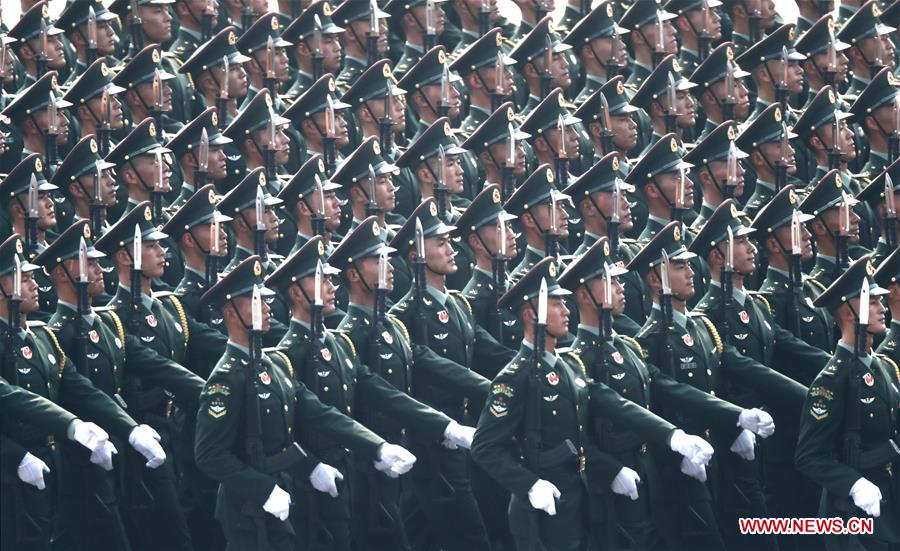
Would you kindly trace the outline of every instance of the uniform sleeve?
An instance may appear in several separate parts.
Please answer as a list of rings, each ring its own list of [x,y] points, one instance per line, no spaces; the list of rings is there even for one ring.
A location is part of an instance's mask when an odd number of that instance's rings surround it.
[[[722,355],[722,364],[728,375],[736,382],[758,392],[765,397],[769,397],[770,403],[774,406],[782,407],[795,413],[803,402],[806,395],[806,387],[792,379],[739,353],[732,345],[725,345]]]
[[[848,387],[849,370],[845,364],[837,369],[826,368],[814,381],[807,394],[801,415],[799,434],[795,452],[795,463],[798,470],[836,496],[848,496],[852,486],[862,475],[854,469],[839,461],[841,454],[841,442],[846,395]]]
[[[778,324],[773,322],[774,338],[774,358],[779,371],[791,377],[796,380],[809,381],[813,380],[829,361],[830,357],[825,351],[812,346],[798,338]]]
[[[225,336],[217,330],[212,328],[206,324],[196,320],[191,315],[186,315],[190,336],[188,348],[185,355],[185,365],[194,365],[194,361],[200,364],[209,363],[211,358],[218,359],[223,355],[227,340]]]
[[[526,380],[520,371],[514,376],[501,372],[492,385],[492,390],[479,419],[471,450],[472,459],[493,478],[512,493],[524,498],[528,491],[539,478],[522,464],[514,439],[522,431],[526,413]]]
[[[204,386],[204,380],[179,364],[160,355],[154,350],[142,344],[140,340],[130,333],[125,333],[126,367],[130,376],[136,376],[153,385],[161,387],[174,395],[179,405],[189,409],[194,409]]]
[[[5,435],[0,435],[0,471],[7,473],[17,480],[17,473],[18,467],[28,450],[16,441]]]
[[[416,373],[416,377],[423,377],[433,384],[446,387],[451,391],[461,394],[478,403],[483,403],[487,397],[490,386],[490,381],[478,373],[456,363],[439,355],[427,346],[412,344]]]
[[[127,440],[130,433],[137,424],[127,413],[106,394],[94,386],[91,381],[77,372],[67,358],[60,382],[60,404],[87,420],[93,421],[109,432]]]
[[[483,327],[473,321],[473,325],[475,334],[475,344],[473,362],[473,366],[480,374],[491,378],[495,377],[502,367],[511,362],[516,353],[499,342]]]
[[[253,468],[235,454],[234,450],[246,444],[238,439],[238,435],[244,433],[240,424],[246,422],[243,413],[245,397],[244,377],[242,373],[214,371],[200,397],[200,406],[197,417],[195,448],[196,464],[203,473],[222,484],[225,489],[258,506],[262,506],[277,483],[274,478]]]
[[[648,410],[623,397],[613,389],[601,382],[593,382],[589,384],[592,413],[594,417],[606,417],[618,424],[639,434],[650,442],[662,444],[667,443],[669,435],[677,428],[671,423]]]
[[[0,377],[0,402],[3,416],[32,424],[47,432],[60,436],[66,435],[69,425],[76,419],[75,415],[51,401],[29,391],[8,383]]]
[[[682,410],[696,418],[708,420],[719,430],[735,431],[742,408],[731,403],[711,395],[691,385],[678,382],[662,372],[652,364],[647,366],[650,371],[652,390],[656,395],[664,401],[672,401],[678,404]]]

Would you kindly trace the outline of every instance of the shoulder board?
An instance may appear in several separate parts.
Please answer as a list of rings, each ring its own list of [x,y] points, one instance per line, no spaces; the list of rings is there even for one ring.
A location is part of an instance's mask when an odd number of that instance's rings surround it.
[[[105,305],[107,306],[100,306],[94,307],[91,309],[95,312],[100,312],[115,311],[116,309],[115,307],[110,305]]]
[[[402,333],[408,345],[410,345],[411,341],[409,333],[405,325],[397,316],[388,313],[388,318],[398,326]]]
[[[893,368],[896,379],[899,384],[900,382],[900,368],[896,362],[887,355],[883,354],[876,354],[876,356],[889,365]]]
[[[569,356],[579,367],[583,376],[587,377],[586,369],[584,363],[576,353],[569,349],[561,349],[560,351],[561,355]]]
[[[274,358],[279,358],[286,368],[290,377],[293,378],[294,376],[294,372],[292,364],[288,356],[280,349],[276,347],[271,348],[264,348],[262,351]]]
[[[654,322],[647,323],[641,328],[636,336],[640,338],[645,336],[652,330],[656,327],[657,323],[656,321],[652,321]]]
[[[162,299],[162,298],[174,295],[175,293],[171,291],[154,291],[152,295],[154,299],[155,298]]]
[[[750,296],[756,299],[764,304],[770,316],[775,317],[773,312],[770,304],[767,298],[761,293],[750,293]]]
[[[647,357],[646,352],[637,340],[629,336],[625,335],[617,335],[622,341],[636,349],[639,353],[642,358]]]
[[[724,347],[723,342],[715,326],[709,318],[705,316],[701,315],[700,319],[704,324],[707,328],[714,341],[718,354],[720,355],[724,352]]]
[[[806,281],[813,284],[822,291],[824,292],[826,290],[826,286],[813,277],[809,277]]]
[[[181,302],[176,294],[170,292],[165,296],[176,311],[183,330],[185,348],[188,346],[190,336],[189,331],[188,320],[185,311]]]
[[[39,327],[46,332],[56,351],[60,358],[59,365],[59,375],[61,376],[64,370],[67,359],[66,355],[59,342],[54,332],[42,322],[35,327]]]
[[[357,353],[355,346],[350,338],[346,333],[342,332],[336,332],[336,335],[342,338],[346,343],[353,356],[356,357]]]
[[[465,305],[468,311],[470,316],[474,315],[472,307],[469,301],[461,291],[457,290],[450,290],[449,293],[454,296],[461,300]]]

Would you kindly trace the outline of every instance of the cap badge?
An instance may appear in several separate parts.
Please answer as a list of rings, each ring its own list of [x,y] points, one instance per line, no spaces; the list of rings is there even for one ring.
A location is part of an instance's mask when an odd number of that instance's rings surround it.
[[[325,170],[325,165],[323,159],[320,157],[318,161],[318,168],[319,172],[324,172]]]
[[[672,67],[674,71],[678,71],[679,72],[682,70],[680,64],[677,59],[678,58],[673,58],[672,61]]]
[[[336,89],[336,84],[334,78],[329,78],[328,81],[328,88],[330,92],[334,92]]]
[[[871,276],[875,274],[876,269],[875,271],[874,265],[870,262],[872,261],[867,261],[866,264],[866,269],[867,273]]]
[[[549,168],[546,171],[546,178],[548,182],[553,182],[554,180],[553,170]]]
[[[616,88],[617,95],[623,95],[625,91],[625,87],[623,81],[618,79],[617,83]]]
[[[91,232],[90,225],[88,224],[84,224],[83,227],[83,237],[89,239],[91,236]]]
[[[433,216],[437,216],[438,212],[437,204],[433,201],[431,201],[429,206],[430,214]]]
[[[610,248],[609,241],[604,241],[603,250],[604,255],[608,257],[609,255],[610,257]]]
[[[157,133],[156,129],[155,124],[154,122],[150,122],[148,126],[148,134],[152,137],[156,137]]]
[[[332,12],[332,8],[328,2],[324,2],[322,6],[322,11],[323,15],[327,16],[331,16]]]
[[[15,249],[17,253],[22,254],[24,250],[23,244],[21,240],[17,239],[15,243]]]
[[[444,135],[448,137],[452,134],[451,127],[449,123],[450,122],[445,122],[443,126],[444,134]]]
[[[105,77],[109,75],[109,69],[105,62],[101,62],[100,66],[101,74]]]
[[[153,48],[151,56],[153,63],[157,64],[158,63],[160,62],[160,54],[159,50]]]
[[[507,117],[508,121],[513,121],[515,118],[515,114],[511,106],[507,111]]]
[[[548,274],[552,277],[556,277],[557,273],[557,269],[555,263],[551,261],[549,264],[548,269]]]
[[[147,222],[152,220],[152,211],[150,207],[148,206],[149,207],[145,207],[144,214],[144,218]]]
[[[503,38],[501,33],[499,32],[497,32],[495,36],[496,36],[496,38],[495,42],[498,47],[502,45],[502,42]]]
[[[782,118],[782,113],[780,108],[776,108],[774,111],[774,118],[776,122],[781,122],[783,117]]]
[[[276,17],[272,17],[271,20],[271,29],[273,30],[277,30],[281,27]]]
[[[833,104],[836,100],[836,97],[832,89],[829,89],[828,92],[828,96],[829,102]]]
[[[216,111],[212,111],[210,119],[213,126],[218,126],[218,116]]]
[[[266,176],[264,172],[260,172],[258,178],[258,183],[260,187],[262,187],[266,185]]]
[[[613,171],[618,171],[620,166],[619,158],[615,156],[612,160],[612,167]]]
[[[611,2],[606,4],[606,11],[607,17],[612,17],[614,16],[614,12],[613,7]]]
[[[496,204],[500,203],[501,199],[501,195],[499,189],[495,188],[494,187],[492,194],[492,200],[494,204]]]
[[[236,34],[232,31],[230,31],[228,37],[228,44],[231,45],[235,45],[237,41],[237,39]]]
[[[557,97],[558,101],[558,105],[561,107],[565,107],[565,98],[563,94],[559,93]]]
[[[673,230],[673,238],[676,242],[681,240],[681,231],[680,227],[676,225]]]
[[[734,56],[734,52],[732,47],[728,46],[725,50],[725,55],[727,60],[733,60]]]
[[[670,141],[670,146],[671,152],[675,153],[676,152],[678,151],[678,144],[676,139],[673,137]]]
[[[727,135],[730,141],[735,141],[736,137],[734,126],[729,126],[727,130]]]
[[[319,256],[320,256],[324,255],[325,251],[324,243],[320,240],[318,243],[317,250]]]
[[[446,63],[446,54],[444,50],[439,50],[437,55],[438,63],[442,65]]]
[[[216,196],[214,190],[210,189],[208,193],[208,198],[209,204],[215,204],[216,202]]]
[[[43,169],[42,161],[41,161],[40,157],[36,157],[35,160],[34,164],[34,168],[35,172],[41,172]]]
[[[380,235],[381,231],[380,227],[376,221],[372,225],[372,231],[373,235],[378,236]]]
[[[375,155],[379,155],[381,154],[381,150],[379,142],[377,140],[373,140],[372,143],[372,150]]]
[[[262,268],[261,264],[259,260],[255,260],[254,263],[253,268],[253,272],[255,276],[260,276],[262,272]]]
[[[793,189],[792,188],[789,192],[789,201],[791,205],[792,205],[796,204],[798,200],[798,196],[797,195]]]
[[[97,153],[99,149],[97,143],[94,138],[91,138],[89,144],[92,153]]]
[[[736,206],[733,202],[731,205],[731,213],[733,218],[738,218],[738,211]]]
[[[389,63],[385,63],[382,69],[383,76],[387,78],[391,76],[391,68]]]

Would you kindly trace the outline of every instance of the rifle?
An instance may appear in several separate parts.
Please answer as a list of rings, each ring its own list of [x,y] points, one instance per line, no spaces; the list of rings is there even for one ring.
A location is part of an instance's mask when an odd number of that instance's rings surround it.
[[[103,215],[105,207],[102,200],[100,187],[101,187],[102,176],[99,163],[95,163],[95,168],[92,175],[93,185],[93,192],[91,195],[91,200],[89,205],[90,221],[92,235],[101,235],[103,226]]]
[[[672,307],[672,294],[669,282],[669,266],[670,264],[667,252],[663,249],[660,266],[660,272],[661,288],[659,292],[659,301],[660,307],[663,317],[663,323],[662,328],[658,342],[658,356],[661,360],[661,364],[665,368],[665,372],[673,378],[676,378],[672,347],[669,341],[669,335],[674,328],[674,319]]]
[[[781,74],[777,84],[776,85],[776,102],[780,104],[785,115],[789,112],[789,103],[788,105],[789,90],[787,85],[788,77],[788,70],[789,66],[787,49],[786,46],[782,46],[780,62],[780,70]]]
[[[737,149],[734,141],[730,141],[727,159],[727,173],[725,185],[723,192],[723,196],[726,200],[734,198],[734,193],[737,186],[737,164]]]
[[[163,215],[163,197],[165,193],[163,187],[165,176],[165,165],[161,151],[155,151],[156,175],[156,181],[153,189],[150,194],[152,209],[153,223],[157,225],[162,225],[165,221]]]
[[[135,53],[138,52],[144,48],[144,39],[142,19],[139,14],[138,4],[137,0],[130,0],[130,9],[131,17],[129,25],[129,31],[131,40],[132,48]]]
[[[836,89],[837,83],[836,78],[838,65],[837,60],[837,51],[835,45],[836,41],[833,29],[829,28],[829,41],[827,45],[827,52],[829,62],[826,68],[822,73],[824,83],[829,86]]]
[[[506,238],[507,240],[506,228],[506,224],[502,217],[498,215],[498,236],[499,244],[497,253],[492,256],[492,287],[490,303],[493,307],[488,310],[489,327],[493,329],[492,333],[499,343],[503,343],[503,326],[500,308],[496,306],[500,298],[506,291],[506,271],[507,251]]]
[[[315,182],[315,186],[314,190],[318,203],[314,213],[311,219],[313,235],[316,236],[322,236],[324,240],[326,230],[325,224],[326,220],[324,209],[324,201],[325,201],[322,183],[318,174],[314,176]]]
[[[76,339],[75,343],[76,349],[74,360],[77,372],[86,377],[90,376],[87,362],[87,354],[88,329],[85,325],[84,317],[90,313],[90,305],[88,291],[89,284],[88,275],[87,247],[83,236],[79,244],[78,266],[79,270],[76,284],[77,290],[77,299],[75,324],[76,328]]]
[[[884,178],[884,192],[886,211],[883,219],[886,235],[886,241],[888,245],[888,250],[895,250],[897,246],[897,213],[895,203],[894,193],[892,180],[889,174],[885,173]]]
[[[745,9],[748,14],[748,28],[750,43],[756,44],[760,39],[762,17],[760,9],[759,0],[752,0],[752,8],[749,4],[750,0],[744,0],[743,2]]]
[[[654,70],[666,56],[665,47],[665,28],[662,17],[662,11],[657,10],[656,15],[657,39],[656,44],[652,53],[652,62]]]
[[[515,190],[515,180],[514,173],[516,165],[516,160],[517,148],[514,128],[511,122],[508,123],[507,154],[506,162],[502,168],[502,181],[501,194],[504,202],[510,198]]]
[[[549,34],[546,38],[546,43],[545,66],[540,76],[540,90],[542,98],[546,98],[550,93],[552,89],[552,84],[553,78],[552,74],[553,52],[553,43]]]
[[[213,7],[212,0],[207,0],[207,1],[201,16],[201,43],[205,43],[212,38],[213,30]]]
[[[438,110],[439,117],[448,117],[450,108],[450,85],[449,66],[445,63],[442,68],[441,85],[441,95]]]
[[[702,30],[696,34],[698,43],[698,55],[699,59],[704,60],[708,57],[710,50],[710,45],[712,40],[712,36],[709,31],[712,26],[710,7],[707,1],[703,1],[702,6],[704,21],[704,25]]]
[[[111,136],[112,132],[111,125],[111,109],[108,89],[105,87],[101,93],[100,110],[100,120],[96,130],[100,153],[103,158],[109,153]]]
[[[435,5],[434,0],[426,0],[425,9],[426,21],[424,39],[424,49],[426,52],[435,47],[437,39],[435,19]]]
[[[224,125],[227,120],[228,110],[227,106],[230,99],[228,88],[228,83],[230,68],[229,60],[226,54],[223,58],[223,76],[222,80],[219,84],[220,89],[215,99],[215,105],[219,122],[220,120]]]
[[[366,212],[366,216],[377,216],[380,210],[375,197],[376,176],[374,168],[371,164],[368,167],[368,171],[369,177],[368,182]]]
[[[47,55],[48,47],[48,29],[46,20],[42,16],[40,23],[39,40],[40,48],[35,58],[37,78],[39,78],[47,72],[49,59]]]
[[[246,32],[252,25],[254,21],[254,14],[250,6],[246,0],[241,0],[242,9],[241,18],[241,33]]]
[[[795,210],[792,215],[791,230],[791,253],[789,261],[789,271],[792,300],[788,303],[791,307],[790,315],[792,319],[795,330],[795,336],[802,339],[801,321],[799,310],[803,300],[802,261],[801,239],[799,211]]]
[[[276,115],[273,108],[269,107],[269,113],[268,134],[269,140],[264,152],[265,158],[265,167],[266,177],[269,182],[277,182],[277,166],[276,162],[277,146],[277,128],[275,122]],[[275,95],[271,88],[269,93]]]
[[[435,202],[437,203],[438,215],[442,221],[446,221],[448,191],[445,182],[445,169],[446,157],[443,145],[439,145],[438,154],[438,172],[433,190]]]
[[[595,381],[602,381],[605,385],[610,386],[610,375],[608,361],[605,351],[606,346],[614,348],[612,321],[612,283],[610,274],[611,266],[607,262],[604,268],[604,296],[601,302],[597,307],[601,342],[595,357],[592,375]],[[613,496],[608,492],[604,492],[607,518],[607,541],[609,549],[614,549],[616,545],[616,535],[618,531],[617,512],[614,505]],[[597,426],[599,445],[603,447],[612,429],[612,422],[607,418],[603,418]]]
[[[838,114],[836,109],[834,115],[834,120],[832,124],[832,145],[828,152],[829,166],[829,170],[840,169],[841,157],[841,151],[839,143],[840,133],[840,123],[837,116]]]
[[[367,49],[367,66],[373,66],[380,58],[378,50],[378,45],[380,38],[380,22],[378,16],[378,8],[376,0],[370,0],[369,5],[369,19],[370,29],[367,33],[366,37]]]
[[[834,273],[835,278],[839,277],[849,266],[849,254],[848,250],[850,234],[850,197],[846,192],[842,192],[842,202],[840,206],[839,229],[836,238],[836,253]],[[840,174],[835,177],[840,178]]]
[[[601,94],[600,102],[601,104],[601,116],[598,118],[602,129],[600,137],[602,150],[604,154],[608,154],[614,152],[614,134],[611,128],[611,121],[608,102],[604,94]]]
[[[490,17],[491,10],[487,2],[482,0],[480,4],[480,8],[478,16],[479,26],[479,35],[483,36],[489,32],[491,26]]]
[[[201,131],[201,139],[198,147],[197,164],[197,168],[194,172],[194,185],[195,189],[199,189],[205,185],[208,175],[209,151],[209,140],[206,128],[204,127]]]
[[[719,320],[726,345],[730,343],[730,325],[729,314],[734,308],[733,296],[734,254],[734,238],[732,229],[729,225],[727,228],[727,241],[725,259],[720,271],[720,279],[723,296],[719,304]]]
[[[312,57],[312,62],[313,78],[315,82],[324,74],[324,54],[321,49],[322,31],[322,26],[321,19],[317,13],[314,17],[314,22],[312,44],[312,48],[313,52]]]
[[[725,82],[726,96],[719,104],[723,114],[723,120],[734,120],[734,108],[736,104],[736,100],[734,94],[734,69],[732,64],[729,60],[726,64]]]
[[[151,110],[151,115],[154,119],[157,127],[161,132],[163,128],[162,119],[164,108],[164,97],[163,84],[160,70],[156,68],[151,82],[153,101],[153,107]]]
[[[557,123],[557,127],[559,138],[557,156],[555,160],[555,167],[556,177],[558,184],[561,189],[567,187],[568,183],[568,157],[566,149],[566,126],[563,116],[559,115]]]
[[[257,189],[255,203],[256,227],[254,234],[254,254],[259,255],[263,262],[267,262],[267,249],[265,239],[267,231],[267,225],[265,221],[265,208],[264,201],[263,186],[259,186]]]
[[[775,180],[776,188],[779,192],[787,183],[787,174],[788,164],[787,160],[788,156],[788,140],[789,132],[785,121],[782,119],[782,130],[779,145],[779,158],[775,164]]]
[[[895,129],[888,138],[889,149],[888,147],[888,163],[891,164],[900,158],[900,99],[895,95],[894,104],[894,111],[895,115],[894,120],[894,127]]]
[[[328,174],[333,174],[336,167],[336,131],[334,109],[334,103],[329,92],[326,97],[325,124],[325,130],[323,138],[323,160]]]
[[[58,161],[58,151],[57,140],[59,135],[58,116],[58,109],[56,103],[55,92],[49,91],[48,116],[48,125],[44,136],[46,156],[46,164],[50,167],[55,167]]]
[[[556,257],[558,254],[558,236],[556,235],[558,230],[557,209],[557,202],[553,192],[552,185],[551,183],[550,200],[550,221],[548,230],[544,234],[545,256],[550,257]]]
[[[14,257],[14,272],[13,289],[11,293],[6,294],[6,298],[8,307],[8,315],[6,332],[5,336],[6,352],[5,364],[7,367],[7,372],[8,380],[12,382],[17,386],[20,386],[17,365],[19,357],[19,347],[17,343],[18,336],[17,332],[21,327],[20,313],[22,300],[21,295],[21,263],[17,254]]]
[[[668,105],[665,114],[665,125],[666,133],[677,133],[677,120],[678,116],[676,103],[677,101],[677,91],[673,72],[669,72],[667,77],[668,81],[667,88],[667,97]]]
[[[260,370],[264,369],[262,357],[262,300],[259,286],[254,284],[251,301],[252,309],[252,321],[250,345],[250,361],[245,369],[246,375],[245,395],[246,421],[247,425],[245,447],[248,462],[250,466],[264,473],[265,458],[262,437],[262,427],[257,378],[261,375]],[[242,512],[253,518],[257,531],[257,545],[260,550],[270,549],[267,532],[265,513],[261,508],[247,501],[242,507]]]
[[[619,178],[616,177],[613,184],[612,203],[612,208],[610,216],[607,222],[607,234],[610,244],[610,249],[618,255],[620,218],[619,211],[620,197],[621,191]],[[597,205],[594,205],[598,212],[602,213]],[[593,198],[590,200],[593,202]]]
[[[266,63],[263,81],[263,87],[267,88],[274,98],[277,91],[277,78],[275,68],[275,51],[274,42],[270,34],[266,42],[266,52],[265,50]]]
[[[38,210],[38,188],[36,176],[32,173],[29,184],[25,223],[25,243],[28,258],[32,258],[37,254],[38,236],[38,221],[39,217]]]
[[[205,263],[205,281],[207,289],[211,288],[217,281],[218,275],[219,263],[222,253],[220,246],[221,232],[219,216],[218,212],[214,210],[211,223],[209,251],[206,256]]]
[[[679,179],[676,183],[675,195],[674,202],[670,210],[670,216],[672,221],[676,221],[683,226],[683,213],[686,208],[687,179],[685,167],[679,167],[680,175]]]
[[[547,286],[546,279],[542,279],[538,299],[537,320],[535,324],[533,337],[534,343],[529,369],[527,391],[525,437],[525,451],[524,456],[526,467],[534,473],[541,473],[542,431],[541,410],[543,406],[541,365],[541,361],[545,348],[545,336],[547,316]],[[528,551],[542,551],[546,549],[541,540],[539,510],[529,506]]]
[[[503,102],[505,95],[504,91],[506,87],[505,66],[502,53],[498,52],[495,62],[494,71],[495,69],[495,84],[494,89],[491,94],[491,111],[493,112],[497,110]]]
[[[393,121],[391,115],[391,110],[393,97],[392,93],[390,76],[385,78],[385,90],[383,98],[383,115],[379,120],[380,140],[382,149],[386,154],[393,149]]]
[[[98,57],[97,37],[96,20],[96,15],[93,6],[89,6],[86,32],[88,45],[87,46],[87,66],[90,66]]]
[[[427,292],[427,287],[425,273],[426,268],[424,238],[424,233],[421,220],[417,217],[415,228],[415,244],[417,255],[413,262],[414,307],[413,342],[418,345],[424,346],[428,346],[427,323],[425,308],[425,296]]]

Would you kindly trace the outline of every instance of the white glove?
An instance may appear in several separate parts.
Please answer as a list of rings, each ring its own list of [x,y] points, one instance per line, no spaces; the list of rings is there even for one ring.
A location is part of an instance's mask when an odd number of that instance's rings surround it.
[[[742,458],[748,461],[753,461],[755,457],[755,451],[756,435],[752,432],[744,428],[730,447],[730,451],[734,452]]]
[[[555,485],[548,481],[540,479],[528,490],[528,497],[532,506],[536,509],[545,511],[548,515],[552,516],[556,515],[556,506],[555,499],[561,498],[561,493]]]
[[[291,503],[290,495],[276,484],[263,506],[263,510],[273,515],[281,521],[286,521],[288,517]]]
[[[470,449],[476,429],[473,427],[460,425],[455,421],[451,421],[447,426],[444,432],[444,437],[443,446],[449,449],[456,449],[459,447]]]
[[[162,465],[166,460],[166,455],[163,449],[159,443],[161,436],[151,426],[141,424],[134,428],[130,434],[128,440],[130,445],[137,451],[147,459],[146,467],[154,469]]]
[[[612,482],[611,487],[614,493],[629,497],[633,500],[638,500],[638,492],[637,485],[641,480],[637,472],[627,467],[623,466]]]
[[[766,438],[774,432],[775,426],[773,419],[769,413],[761,409],[753,408],[743,410],[739,416],[738,425],[742,428],[750,431],[758,435],[763,438]]]
[[[343,474],[337,469],[329,465],[323,463],[319,463],[312,472],[309,477],[312,486],[319,492],[327,493],[332,497],[336,498],[338,496],[337,481],[343,481]]]
[[[713,447],[705,440],[698,436],[685,434],[682,429],[676,429],[672,434],[669,445],[672,450],[680,454],[696,466],[704,466],[708,464],[714,453]]]
[[[379,447],[376,460],[374,463],[376,469],[386,474],[392,478],[396,478],[408,472],[413,466],[417,458],[406,449],[398,445],[386,443]]]
[[[117,454],[117,450],[113,444],[106,439],[97,449],[93,451],[90,457],[91,462],[98,465],[106,471],[110,471],[113,469],[112,460],[113,455]]]
[[[105,430],[91,422],[85,422],[79,419],[76,419],[71,423],[69,433],[70,439],[82,445],[94,453],[107,441],[109,437]]]
[[[880,489],[874,484],[865,478],[861,477],[853,484],[850,490],[850,496],[853,500],[855,505],[861,509],[868,515],[876,518],[880,516],[880,503],[882,496]]]
[[[44,473],[50,473],[48,465],[43,461],[29,452],[26,452],[18,467],[17,472],[18,476],[21,481],[34,486],[40,490],[44,490],[46,486],[44,479]]]
[[[706,467],[705,464],[695,464],[686,457],[684,457],[681,463],[681,472],[688,476],[696,479],[704,483],[707,479]]]

